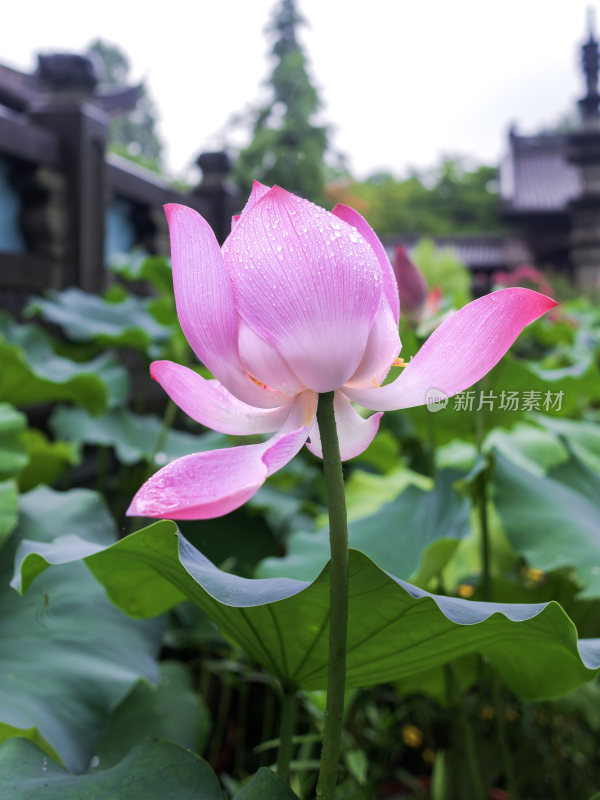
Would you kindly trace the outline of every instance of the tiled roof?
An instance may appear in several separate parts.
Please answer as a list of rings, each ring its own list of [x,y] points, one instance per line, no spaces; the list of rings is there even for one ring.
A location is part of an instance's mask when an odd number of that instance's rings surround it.
[[[395,247],[400,244],[410,253],[422,238],[428,238],[432,240],[437,248],[442,248],[451,250],[461,262],[471,269],[495,270],[530,262],[533,258],[521,240],[505,238],[497,235],[487,235],[456,237],[419,237],[414,235],[391,238],[384,238],[384,245],[389,257],[393,260]]]
[[[525,212],[565,212],[567,203],[581,193],[581,182],[576,168],[566,160],[567,137],[559,135],[519,136],[511,132],[509,142],[509,152],[501,164],[500,173],[500,195],[506,211]]]

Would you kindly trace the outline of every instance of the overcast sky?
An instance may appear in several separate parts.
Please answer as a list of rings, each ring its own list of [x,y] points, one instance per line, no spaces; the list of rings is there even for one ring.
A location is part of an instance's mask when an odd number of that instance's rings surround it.
[[[579,47],[584,37],[588,0],[297,0],[309,25],[302,35],[312,75],[324,104],[322,119],[333,126],[335,147],[347,155],[351,169],[359,178],[381,167],[402,175],[409,166],[430,167],[442,153],[465,153],[483,162],[497,162],[504,150],[509,123],[515,121],[522,132],[532,132],[571,111],[584,86],[579,67]],[[168,169],[181,176],[199,151],[224,145],[219,133],[231,115],[263,96],[260,88],[269,71],[264,29],[276,0],[174,0],[158,2],[130,0],[93,0],[90,4],[65,0],[35,0],[10,4],[2,27],[0,60],[18,68],[33,69],[36,51],[82,51],[95,36],[119,45],[130,57],[133,80],[145,78],[160,115],[160,132],[166,143]]]

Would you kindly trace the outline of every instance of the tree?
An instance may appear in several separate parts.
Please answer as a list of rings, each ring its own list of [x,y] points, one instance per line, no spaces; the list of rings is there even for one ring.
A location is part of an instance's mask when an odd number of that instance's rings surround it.
[[[318,94],[308,74],[305,54],[297,36],[298,27],[305,23],[296,6],[295,0],[281,0],[275,11],[267,33],[274,38],[271,53],[275,65],[267,82],[273,94],[268,104],[251,112],[253,137],[249,145],[239,153],[234,175],[242,191],[247,192],[254,178],[269,185],[277,184],[299,195],[317,202],[323,202],[326,172],[324,160],[328,145],[328,128],[314,124],[314,117],[320,106]]]
[[[341,184],[334,184],[328,188],[328,206],[338,201],[353,206],[364,215],[379,235],[413,234],[448,235],[496,232],[502,229],[498,208],[497,182],[498,169],[487,165],[471,166],[466,158],[446,157],[433,169],[420,171],[414,170],[405,179],[398,179],[389,172],[380,172],[361,182],[349,180]]]
[[[156,110],[144,84],[142,84],[141,96],[135,109],[114,119],[110,126],[110,141],[109,146],[112,151],[155,171],[160,171],[163,145],[156,132]],[[99,69],[99,91],[109,91],[127,86],[130,67],[129,60],[119,47],[97,39],[89,46],[87,51],[97,62]]]

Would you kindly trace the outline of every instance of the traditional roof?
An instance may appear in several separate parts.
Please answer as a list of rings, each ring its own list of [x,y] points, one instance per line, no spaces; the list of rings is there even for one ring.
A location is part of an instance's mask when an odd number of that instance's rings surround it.
[[[25,112],[42,105],[47,97],[48,91],[67,91],[75,89],[86,93],[88,102],[112,118],[134,109],[142,94],[142,85],[119,88],[109,92],[100,93],[96,91],[98,79],[94,69],[94,64],[88,57],[75,54],[54,54],[50,55],[38,55],[38,69],[34,74],[25,73],[0,63],[0,105],[18,112]]]
[[[568,202],[580,195],[582,190],[580,178],[576,167],[567,161],[567,136],[556,134],[545,134],[533,136],[519,136],[512,129],[509,138],[509,152],[502,162],[500,170],[500,195],[504,210],[507,214],[522,213],[566,213]]]

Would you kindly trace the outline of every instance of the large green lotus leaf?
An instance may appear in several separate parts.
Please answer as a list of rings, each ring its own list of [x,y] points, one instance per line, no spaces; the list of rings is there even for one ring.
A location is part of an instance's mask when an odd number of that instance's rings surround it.
[[[220,571],[182,537],[172,521],[159,521],[106,548],[70,536],[53,544],[22,542],[13,584],[24,592],[35,577],[49,565],[83,558],[116,605],[135,617],[157,615],[187,598],[201,607],[220,629],[287,686],[318,690],[326,686],[328,657],[329,564],[313,583],[284,578],[246,579]],[[475,651],[486,657],[514,692],[532,698],[559,696],[592,678],[600,665],[600,639],[578,641],[575,626],[557,603],[516,605],[475,602],[430,594],[384,572],[365,555],[351,549],[347,676],[349,688],[367,686],[428,670]]]
[[[101,494],[91,490],[82,488],[73,489],[66,492],[57,491],[45,486],[40,486],[21,496],[19,502],[20,517],[19,522],[19,538],[44,542],[49,542],[60,536],[75,534],[80,538],[94,542],[109,545],[116,539],[117,529],[113,519]]]
[[[502,453],[525,468],[540,474],[552,467],[569,460],[569,452],[566,446],[554,435],[549,431],[530,424],[520,423],[510,430],[495,429],[487,436],[484,445],[486,451],[494,449]]]
[[[196,435],[170,429],[165,435],[163,422],[157,415],[138,415],[126,409],[116,409],[96,418],[80,408],[60,407],[53,412],[50,422],[50,427],[57,438],[69,441],[114,447],[118,458],[123,464],[131,464],[143,461],[153,461],[157,466],[161,466],[177,458],[195,452],[222,447],[226,441],[225,435],[212,432]]]
[[[211,727],[210,714],[200,694],[194,690],[191,674],[184,664],[176,661],[164,661],[159,664],[160,676],[156,687],[141,679],[117,707],[109,719],[95,748],[94,764],[104,769],[115,765],[145,738],[165,739],[202,754],[209,736]]]
[[[101,297],[74,287],[60,292],[50,292],[47,298],[34,298],[27,308],[29,314],[39,313],[45,320],[61,327],[67,337],[76,341],[96,341],[99,345],[130,346],[145,352],[149,347],[164,344],[170,336],[169,329],[157,323],[147,309],[147,302],[137,297],[130,295],[119,302],[109,302]]]
[[[298,800],[297,796],[285,782],[268,768],[262,767],[258,771],[245,786],[242,791],[235,795],[235,800]]]
[[[80,563],[67,564],[47,573],[28,596],[22,597],[9,586],[15,551],[20,541],[38,539],[38,547],[46,544],[56,535],[80,534],[109,545],[115,540],[114,525],[100,495],[85,489],[61,493],[39,487],[21,498],[19,524],[0,554],[0,738],[18,735],[36,741],[50,754],[56,754],[69,769],[81,772],[87,768],[97,739],[113,708],[141,677],[154,682],[157,677],[156,655],[163,628],[162,620],[135,621],[124,615],[108,601],[101,587]]]
[[[524,468],[501,453],[496,453],[493,476],[493,489],[496,508],[507,536],[513,548],[525,557],[530,565],[546,572],[563,567],[573,567],[578,582],[583,586],[581,597],[586,598],[600,597],[600,477],[572,455],[570,462],[552,468],[547,475],[537,474]]]
[[[569,447],[578,458],[589,466],[593,470],[600,473],[600,426],[596,423],[584,421],[554,418],[544,415],[536,415],[536,421],[558,437],[562,437],[568,441]]]
[[[57,355],[52,348],[48,334],[33,325],[15,325],[6,314],[0,314],[0,388],[2,399],[19,406],[29,406],[39,403],[60,400],[82,405],[92,413],[99,413],[106,408],[122,405],[126,398],[128,389],[127,372],[108,355],[102,355],[90,361],[79,363]]]
[[[18,474],[27,464],[29,458],[22,437],[23,432],[27,426],[27,418],[7,403],[0,403],[0,479],[12,477]],[[0,383],[0,392],[2,388]]]
[[[410,485],[425,490],[433,488],[433,479],[403,467],[398,467],[384,475],[372,473],[357,469],[352,472],[346,484],[346,506],[349,520],[359,519],[373,514],[386,504],[391,502]],[[327,516],[323,516],[323,524],[327,524]]]
[[[56,764],[32,743],[21,739],[12,739],[0,746],[0,797],[12,800],[78,800],[165,800],[223,800],[223,794],[216,777],[208,764],[195,754],[175,744],[165,741],[147,741],[137,747],[115,766],[105,770],[100,769],[85,775],[72,775]]]
[[[378,564],[402,579],[415,578],[425,557],[425,551],[435,544],[435,550],[443,549],[445,558],[433,560],[438,571],[451,556],[459,541],[470,534],[469,501],[453,489],[452,482],[457,476],[450,471],[439,471],[433,490],[425,490],[410,484],[393,499],[374,513],[348,522],[349,546],[365,553]],[[329,528],[312,533],[302,532],[293,534],[288,541],[288,552],[284,558],[268,558],[260,564],[257,573],[259,577],[285,576],[305,580],[314,580],[329,560]],[[378,478],[371,476],[374,484]],[[430,578],[431,566],[427,571]]]

